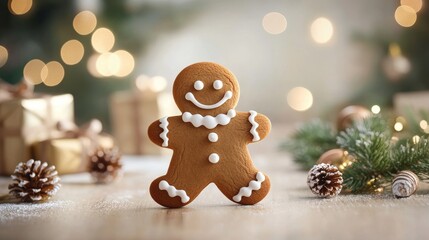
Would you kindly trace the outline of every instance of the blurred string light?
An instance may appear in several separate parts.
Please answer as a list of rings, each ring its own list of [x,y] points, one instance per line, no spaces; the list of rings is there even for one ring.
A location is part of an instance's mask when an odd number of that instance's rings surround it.
[[[403,5],[408,6],[414,9],[415,12],[419,12],[421,10],[423,3],[423,1],[421,0],[402,0],[400,1],[401,5]]]
[[[394,125],[394,127],[395,131],[399,132],[402,131],[404,126],[403,125],[401,122],[396,122]]]
[[[78,34],[83,35],[87,35],[93,32],[97,24],[97,19],[95,15],[95,14],[89,11],[82,11],[76,15],[73,21],[73,27]]]
[[[332,24],[330,20],[324,17],[320,17],[313,21],[313,22],[310,29],[311,35],[313,39],[316,43],[323,44],[327,43],[333,37],[334,29]]]
[[[406,124],[407,123],[405,118],[401,116],[399,116],[398,118],[397,116],[394,126],[394,130],[398,132],[402,131],[404,128],[404,127]]]
[[[113,48],[115,42],[115,38],[114,35],[111,30],[110,30],[106,28],[98,28],[92,35],[91,42],[94,49],[96,51],[100,53],[105,53],[109,51]]]
[[[284,15],[280,13],[276,12],[270,12],[264,16],[262,21],[262,25],[265,31],[269,33],[274,35],[279,34],[285,31],[287,26],[287,21]]]
[[[417,135],[416,135],[412,137],[412,140],[414,144],[416,144],[420,142],[420,137]]]
[[[134,69],[135,64],[134,57],[128,52],[124,50],[120,50],[113,52],[108,52],[100,54],[94,54],[88,59],[87,66],[89,73],[93,76],[98,78],[115,76],[118,77],[124,77],[129,75]]]
[[[8,59],[8,52],[6,48],[0,45],[0,67],[4,66],[6,63]]]
[[[128,52],[124,50],[119,50],[113,53],[118,56],[119,60],[119,67],[116,73],[114,73],[115,76],[120,77],[124,77],[129,75],[134,69],[135,64],[134,59],[134,57]]]
[[[44,66],[41,72],[42,79],[45,85],[48,86],[55,86],[59,84],[63,79],[65,74],[63,66],[60,63],[56,61],[51,61]]]
[[[419,124],[420,128],[424,129],[423,130],[427,128],[428,126],[428,124],[426,120],[421,120]]]
[[[72,39],[74,40],[70,40],[65,43],[64,44],[61,49],[61,57],[64,63],[68,65],[74,65],[78,63],[82,60],[84,53],[84,47],[82,43],[77,40]]]
[[[394,16],[396,21],[400,26],[405,27],[410,27],[414,25],[417,19],[417,14],[415,10],[411,7],[407,5],[401,5],[396,9],[395,14]]]
[[[33,4],[33,1],[31,0],[9,0],[8,3],[9,10],[12,14],[17,15],[22,15],[28,12],[31,8]]]
[[[149,90],[153,92],[160,92],[164,90],[167,86],[167,81],[164,77],[160,76],[148,77],[150,76],[145,75],[141,75],[137,77],[136,82],[136,87],[141,91],[145,91]]]
[[[45,65],[46,64],[42,61],[38,59],[32,59],[34,60],[30,60],[25,66],[23,71],[24,79],[34,84],[35,85],[42,83],[45,77],[47,76],[43,76],[42,78],[42,69],[44,69]]]
[[[87,65],[87,69],[90,74],[95,77],[99,78],[103,77],[97,70],[96,63],[99,56],[99,54],[93,54],[88,58]]]
[[[376,114],[380,113],[381,109],[379,105],[373,105],[371,108],[371,112],[374,114]]]
[[[107,77],[113,76],[114,74],[118,72],[119,68],[120,59],[119,58],[116,54],[109,52],[99,55],[96,61],[96,68],[97,72],[101,74],[102,76]]]
[[[313,97],[311,92],[307,89],[303,87],[295,87],[288,92],[287,97],[287,101],[289,106],[293,109],[297,111],[305,111],[312,107],[313,101]]]
[[[47,86],[55,86],[59,84],[63,80],[64,76],[64,68],[60,63],[56,61],[52,61],[46,64],[42,61],[38,59],[33,59],[28,62],[25,66],[23,71],[24,79],[36,85],[43,82]]]

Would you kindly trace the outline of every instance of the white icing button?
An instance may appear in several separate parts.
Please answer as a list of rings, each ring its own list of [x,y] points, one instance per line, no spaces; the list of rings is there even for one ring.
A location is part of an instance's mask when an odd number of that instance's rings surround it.
[[[216,90],[220,90],[223,86],[223,82],[220,80],[215,80],[213,84],[213,86]]]
[[[204,83],[202,81],[198,80],[196,82],[195,80],[194,87],[196,90],[202,90],[204,87]]]
[[[209,160],[210,162],[214,164],[219,162],[220,158],[218,154],[214,153],[212,153],[211,155],[210,153]]]
[[[211,132],[208,136],[209,141],[212,142],[217,142],[218,140],[218,135],[217,134],[212,132],[212,134]]]

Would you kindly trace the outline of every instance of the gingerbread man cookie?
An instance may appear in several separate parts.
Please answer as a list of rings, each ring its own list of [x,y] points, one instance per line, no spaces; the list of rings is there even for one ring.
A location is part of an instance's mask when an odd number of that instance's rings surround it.
[[[174,208],[181,207],[191,203],[208,184],[215,183],[222,193],[233,202],[245,205],[252,205],[260,201],[268,194],[270,187],[269,177],[257,170],[254,166],[247,148],[247,144],[264,139],[270,131],[271,125],[267,117],[254,111],[244,112],[236,112],[234,108],[237,104],[239,97],[239,85],[235,76],[227,68],[215,63],[203,62],[190,65],[180,72],[175,81],[173,87],[174,100],[183,114],[181,116],[165,117],[152,123],[148,130],[149,137],[155,144],[173,150],[173,154],[167,174],[154,180],[150,187],[150,193],[153,199],[162,206]]]

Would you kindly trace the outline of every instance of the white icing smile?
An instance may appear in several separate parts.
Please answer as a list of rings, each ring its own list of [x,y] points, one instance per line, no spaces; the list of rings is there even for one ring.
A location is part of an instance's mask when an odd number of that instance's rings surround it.
[[[185,98],[187,100],[191,102],[196,106],[199,108],[204,109],[214,109],[219,107],[223,105],[227,100],[231,99],[233,95],[232,91],[227,91],[221,100],[214,104],[208,105],[200,103],[191,92],[186,93]]]

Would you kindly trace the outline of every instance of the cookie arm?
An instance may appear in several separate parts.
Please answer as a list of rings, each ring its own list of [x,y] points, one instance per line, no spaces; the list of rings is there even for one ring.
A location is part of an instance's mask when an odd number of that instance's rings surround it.
[[[252,142],[256,142],[261,140],[265,138],[269,133],[271,129],[271,123],[269,119],[265,115],[257,113],[258,112],[253,111],[249,111],[249,115],[248,120],[251,124],[250,133],[252,137]]]
[[[151,141],[157,145],[163,147],[167,148],[171,148],[170,140],[169,138],[171,127],[171,122],[168,117],[164,117],[154,122],[149,126],[148,131],[148,135]]]

